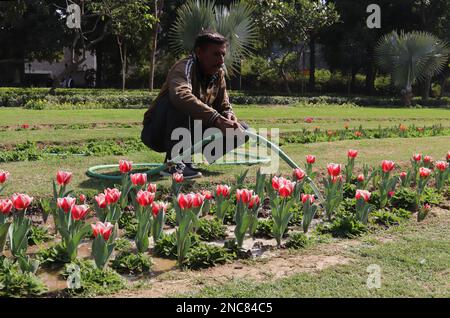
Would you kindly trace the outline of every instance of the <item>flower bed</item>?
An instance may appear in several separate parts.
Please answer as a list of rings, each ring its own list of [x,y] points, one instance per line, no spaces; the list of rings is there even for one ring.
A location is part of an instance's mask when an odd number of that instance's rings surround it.
[[[434,160],[429,156],[414,154],[411,158],[411,167],[406,171],[397,171],[395,162],[385,160],[377,167],[364,167],[362,174],[353,175],[358,155],[358,150],[349,150],[347,164],[328,163],[326,177],[318,181],[323,186],[320,197],[313,193],[306,180],[316,177],[315,156],[307,155],[304,171],[300,168],[294,169],[291,176],[269,176],[258,173],[254,185],[243,187],[247,171],[238,176],[232,186],[221,184],[212,189],[186,193],[187,185],[181,174],[173,174],[171,193],[165,194],[154,184],[148,182],[145,174],[133,173],[133,163],[123,160],[119,164],[123,182],[114,188],[107,188],[89,201],[83,194],[75,197],[69,187],[72,177],[70,172],[58,171],[53,186],[53,199],[44,206],[41,200],[43,222],[52,222],[57,240],[47,236],[47,231],[38,231],[32,227],[32,221],[28,212],[35,199],[26,194],[16,193],[9,198],[0,199],[0,296],[42,295],[47,290],[36,274],[57,263],[60,268],[59,277],[68,281],[67,295],[93,295],[117,291],[126,285],[124,279],[114,271],[141,275],[152,271],[152,258],[165,257],[175,259],[180,268],[198,269],[227,263],[239,258],[251,257],[258,248],[257,256],[270,248],[304,248],[321,240],[316,237],[328,234],[337,237],[353,237],[375,228],[396,225],[415,214],[419,222],[428,216],[432,205],[438,204],[448,194],[450,151],[444,160]],[[59,244],[35,254],[30,252],[29,243],[47,244],[41,242],[50,239]],[[10,176],[8,172],[0,170],[0,195]],[[127,224],[134,224],[129,240],[123,238]],[[229,211],[233,214],[231,224],[226,224]],[[263,235],[268,239],[252,240]],[[106,290],[100,286],[110,286]]]

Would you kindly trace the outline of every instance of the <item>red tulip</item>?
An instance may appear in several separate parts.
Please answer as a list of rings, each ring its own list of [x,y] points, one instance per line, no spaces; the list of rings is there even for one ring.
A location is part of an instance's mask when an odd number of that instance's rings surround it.
[[[200,193],[195,193],[197,194],[193,194],[193,201],[192,206],[196,208],[201,207],[204,201],[204,196]]]
[[[430,156],[424,156],[424,160],[423,158],[424,163],[430,163],[432,161],[432,157]]]
[[[419,169],[419,173],[421,178],[426,178],[430,176],[431,172],[431,170],[427,168],[423,167],[420,167]]]
[[[136,186],[143,186],[147,181],[147,175],[144,173],[136,173],[130,175],[131,182]]]
[[[18,193],[14,193],[12,196],[11,200],[15,209],[18,210],[23,210],[29,207],[33,199],[33,197],[31,197],[25,194]]]
[[[388,197],[392,197],[395,193],[395,191],[389,191],[388,193]]]
[[[111,234],[114,227],[115,226],[108,222],[102,223],[103,222],[98,222],[95,224],[91,224],[92,229],[93,231],[93,235],[96,237],[100,234],[104,239],[106,241],[108,240]]]
[[[101,207],[102,209],[106,207],[107,203],[106,201],[106,197],[104,193],[101,193],[97,195],[96,194],[95,199],[100,209]]]
[[[183,174],[178,173],[174,173],[172,176],[172,178],[176,183],[180,183],[184,181],[184,178]]]
[[[9,173],[9,172],[2,170],[0,170],[0,184],[1,184],[5,183],[8,179],[10,174]]]
[[[308,194],[302,194],[301,197],[302,203],[304,204],[309,200],[310,203],[312,204],[315,200],[315,199],[314,195]]]
[[[160,210],[162,210],[164,214],[167,211],[168,203],[160,202],[152,202],[152,214],[156,217],[159,213]]]
[[[57,183],[60,185],[67,185],[70,181],[72,177],[72,173],[71,172],[63,171],[58,171],[57,174]]]
[[[179,205],[182,210],[192,208],[193,202],[193,195],[189,194],[182,194],[180,193],[177,198],[178,205]]]
[[[417,153],[419,154],[414,154],[413,156],[413,160],[417,162],[421,161],[422,155],[423,154]]]
[[[300,181],[304,178],[306,174],[305,171],[299,168],[297,168],[293,170],[295,176],[298,181]]]
[[[73,205],[71,213],[73,221],[74,220],[80,220],[84,218],[88,212],[89,210],[89,206],[87,205]]]
[[[12,209],[13,205],[12,201],[8,199],[0,199],[0,213],[6,215],[10,213]]]
[[[28,129],[30,127],[29,124],[22,124],[22,128],[24,129]]]
[[[315,163],[316,157],[313,155],[307,155],[306,158],[306,160],[308,164],[312,164]]]
[[[358,154],[358,151],[356,150],[351,149],[349,150],[348,151],[348,157],[351,158],[356,158]]]
[[[280,178],[276,176],[275,175],[272,179],[272,185],[273,189],[278,191],[278,190],[280,186],[280,182],[283,182],[284,178],[280,177]]]
[[[401,172],[400,174],[400,178],[403,179],[405,179],[407,177],[407,173],[405,172]]]
[[[395,163],[392,161],[387,160],[383,160],[382,163],[382,169],[384,173],[389,172],[393,170],[395,166]]]
[[[435,162],[435,164],[436,168],[440,170],[442,172],[443,172],[448,168],[449,164],[448,162],[442,161],[439,161]]]
[[[278,191],[280,196],[285,198],[286,197],[290,197],[294,190],[295,183],[290,181],[291,180],[285,180],[282,184],[281,182]]]
[[[154,200],[155,196],[155,193],[147,191],[143,191],[142,190],[138,191],[136,198],[137,201],[140,206],[148,206],[152,204]]]
[[[65,213],[67,213],[72,209],[76,202],[76,199],[69,196],[66,197],[57,199],[57,204],[58,208],[62,209]]]
[[[157,189],[157,185],[153,183],[149,183],[151,184],[148,184],[147,191],[151,192],[156,193]]]
[[[132,163],[131,161],[121,160],[119,162],[119,169],[122,174],[125,174],[131,171],[132,169]]]
[[[450,152],[449,150],[446,157],[447,161],[450,161]]]
[[[327,170],[329,175],[333,177],[337,177],[340,173],[341,172],[341,168],[339,164],[337,164],[331,163],[327,165]]]
[[[357,131],[354,133],[355,137],[361,137],[362,136],[362,132],[358,131]]]
[[[340,176],[332,176],[331,179],[332,183],[335,183],[339,180],[341,183],[343,179],[342,175],[338,175]]]
[[[86,201],[86,196],[84,194],[80,194],[79,197],[80,202],[83,203]]]
[[[204,197],[205,200],[211,200],[212,198],[212,192],[208,190],[202,190],[201,193]]]
[[[371,197],[371,193],[370,192],[366,190],[362,190],[358,189],[357,191],[356,189],[356,193],[355,197],[357,201],[358,199],[362,198],[365,202],[369,201],[370,197]]]
[[[248,205],[249,210],[250,209],[253,209],[254,207],[259,205],[260,201],[260,200],[259,196],[255,194],[255,195],[252,196]]]
[[[313,122],[313,118],[312,117],[308,117],[303,120],[307,123],[312,123]]]
[[[362,182],[365,180],[364,174],[359,174],[357,177],[357,181]]]
[[[423,209],[427,211],[430,211],[431,209],[431,208],[430,204],[427,203],[423,205]]]
[[[118,189],[114,188],[112,189],[108,188],[104,190],[105,196],[105,200],[108,205],[114,204],[115,203],[120,199],[121,193]]]
[[[253,195],[253,191],[252,190],[244,189],[237,189],[236,192],[236,197],[237,201],[241,201],[242,202],[246,205],[248,205]]]
[[[228,197],[230,194],[230,190],[231,190],[229,186],[227,185],[217,185],[216,190],[216,196]]]

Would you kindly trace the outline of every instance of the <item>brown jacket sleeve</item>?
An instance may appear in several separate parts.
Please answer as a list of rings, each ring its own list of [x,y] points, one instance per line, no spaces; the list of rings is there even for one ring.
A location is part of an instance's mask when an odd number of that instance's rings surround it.
[[[229,101],[228,92],[227,94],[225,79],[223,79],[223,87],[220,89],[223,89],[223,93],[222,108],[221,115],[225,116],[230,113],[234,114],[233,111],[231,104]]]
[[[168,85],[169,99],[177,110],[187,115],[191,116],[191,119],[195,119],[202,120],[202,124],[208,126],[212,126],[216,118],[221,115],[213,108],[204,103],[192,93],[192,85],[188,80],[188,70],[186,62],[184,63],[179,63],[170,70]]]

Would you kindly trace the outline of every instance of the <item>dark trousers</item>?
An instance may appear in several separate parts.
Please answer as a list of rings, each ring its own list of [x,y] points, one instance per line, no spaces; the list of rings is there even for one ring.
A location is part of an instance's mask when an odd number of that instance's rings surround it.
[[[173,159],[171,155],[172,149],[180,140],[171,140],[172,132],[177,128],[185,128],[191,130],[191,145],[193,145],[200,140],[194,140],[194,121],[187,115],[177,111],[169,99],[168,95],[160,98],[154,108],[149,122],[145,124],[141,133],[141,140],[146,146],[157,152],[166,152],[166,157],[165,161]],[[226,138],[222,138],[222,154],[212,152],[211,154],[205,153],[206,160],[210,163],[215,161],[230,151],[240,146],[249,140],[249,138],[246,134],[244,141],[235,137],[234,138],[233,142],[228,141],[228,146]],[[240,122],[245,129],[249,128],[247,124]],[[186,162],[191,162],[190,157],[182,160]],[[202,136],[204,132],[208,127],[202,127]],[[204,149],[206,145],[202,148]]]

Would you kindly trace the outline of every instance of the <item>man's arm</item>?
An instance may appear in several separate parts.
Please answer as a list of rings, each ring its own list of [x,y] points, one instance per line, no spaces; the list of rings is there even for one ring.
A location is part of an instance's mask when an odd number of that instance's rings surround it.
[[[237,120],[232,108],[226,88],[226,82],[224,77],[222,77],[220,84],[219,92],[218,96],[219,102],[219,111],[222,116],[230,120],[235,121]]]
[[[185,72],[189,72],[186,67],[186,63],[179,63],[170,71],[168,84],[169,98],[172,103],[177,110],[187,115],[191,116],[192,119],[202,120],[202,124],[208,127],[213,126],[216,120],[221,114],[213,108],[204,103],[192,93],[192,85],[188,81],[188,74]]]

